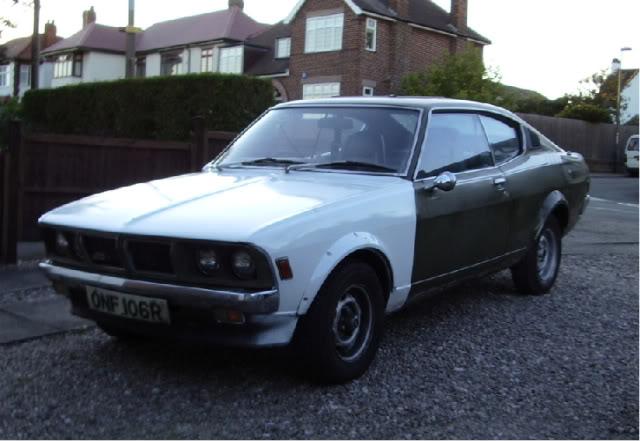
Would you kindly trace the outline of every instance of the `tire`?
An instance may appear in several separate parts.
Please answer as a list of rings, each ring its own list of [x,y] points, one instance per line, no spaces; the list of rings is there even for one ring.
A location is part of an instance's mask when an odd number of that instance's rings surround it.
[[[326,384],[341,384],[357,378],[364,374],[374,359],[383,333],[384,309],[384,297],[381,283],[374,270],[368,265],[360,261],[350,261],[341,265],[332,273],[324,284],[307,314],[302,318],[297,330],[294,344],[303,368],[309,372],[314,380]]]
[[[627,174],[632,177],[637,177],[639,173],[638,174],[638,169],[635,169],[627,168]]]
[[[530,295],[539,295],[548,293],[553,286],[556,280],[561,262],[562,240],[561,229],[558,220],[555,216],[551,216],[547,221],[538,237],[535,238],[525,256],[518,264],[511,268],[512,278],[517,289],[520,293]]]

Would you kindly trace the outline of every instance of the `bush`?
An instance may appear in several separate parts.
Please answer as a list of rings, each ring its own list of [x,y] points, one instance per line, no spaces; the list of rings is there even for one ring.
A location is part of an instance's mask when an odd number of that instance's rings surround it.
[[[608,110],[605,109],[594,104],[582,103],[570,103],[559,113],[555,116],[566,118],[578,119],[594,123],[611,123],[611,117]]]
[[[463,52],[447,56],[436,62],[425,71],[411,74],[404,77],[401,84],[402,94],[410,96],[434,96],[481,101],[496,104],[505,105],[504,99],[500,95],[500,87],[497,74],[487,69],[483,63],[482,52],[476,49],[470,48]]]
[[[171,77],[163,77],[83,84],[53,89],[29,91],[23,99],[25,121],[31,130],[67,134],[174,140],[188,140],[194,116],[204,116],[208,130],[240,131],[265,110],[273,104],[273,90],[269,81],[245,76],[216,74],[197,74]]]
[[[21,113],[21,105],[17,99],[9,99],[0,102],[0,150],[4,148],[8,147],[8,139],[9,123],[12,119],[19,118]]]

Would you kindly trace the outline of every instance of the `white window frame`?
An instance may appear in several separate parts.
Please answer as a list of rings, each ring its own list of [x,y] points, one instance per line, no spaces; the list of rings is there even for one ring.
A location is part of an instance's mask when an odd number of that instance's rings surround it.
[[[9,87],[10,83],[10,65],[0,65],[0,87]]]
[[[310,17],[306,20],[305,43],[305,53],[312,53],[338,51],[342,50],[343,43],[344,23],[344,13],[338,13],[329,15]]]
[[[291,52],[291,37],[287,37],[281,38],[276,39],[276,54],[275,59],[283,59],[290,58]]]
[[[318,99],[331,98],[340,96],[341,88],[341,82],[327,82],[325,83],[311,83],[303,85],[303,100]]]
[[[65,78],[72,77],[74,72],[74,67],[73,69],[74,61],[74,54],[70,53],[66,53],[57,57],[54,63],[54,78]]]
[[[23,87],[29,87],[31,84],[31,66],[26,64],[21,64],[20,67],[20,86]],[[26,82],[25,80],[26,77]]]
[[[243,74],[244,62],[244,46],[235,46],[231,47],[221,48],[219,51],[219,59],[218,70],[220,73],[239,74]]]
[[[363,96],[370,97],[374,96],[375,92],[375,88],[370,86],[363,86]]]
[[[372,18],[366,18],[365,41],[365,50],[372,52],[377,52],[377,20]],[[368,39],[370,32],[372,35],[372,45],[370,48]]]
[[[200,71],[201,73],[212,72],[214,71],[214,52],[215,52],[213,47],[208,47],[201,50],[201,56]]]

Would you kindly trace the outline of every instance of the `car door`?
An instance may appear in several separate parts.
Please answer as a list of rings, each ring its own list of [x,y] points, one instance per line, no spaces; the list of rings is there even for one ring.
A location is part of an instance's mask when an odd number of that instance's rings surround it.
[[[414,266],[412,280],[415,291],[480,270],[484,265],[501,256],[506,252],[509,228],[509,196],[504,186],[504,175],[495,164],[479,115],[475,113],[457,113],[435,112],[429,117],[428,130],[418,164],[416,179],[414,183],[417,217]],[[450,191],[432,188],[437,177],[446,172],[453,173],[457,180],[456,186]]]

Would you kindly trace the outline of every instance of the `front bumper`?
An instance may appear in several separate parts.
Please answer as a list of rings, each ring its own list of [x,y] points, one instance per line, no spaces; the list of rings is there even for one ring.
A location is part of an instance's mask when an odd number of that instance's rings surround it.
[[[152,336],[169,337],[234,346],[278,346],[288,344],[293,336],[297,322],[297,316],[290,314],[278,314],[279,300],[279,293],[277,289],[261,292],[223,291],[158,283],[97,274],[58,266],[45,261],[39,265],[52,282],[57,292],[69,298],[71,302],[73,314],[133,333]],[[151,324],[113,316],[90,309],[86,299],[86,286],[98,287],[119,292],[167,300],[172,318],[172,325]],[[241,325],[220,324],[213,318],[216,309],[231,309],[245,313],[246,322]]]

